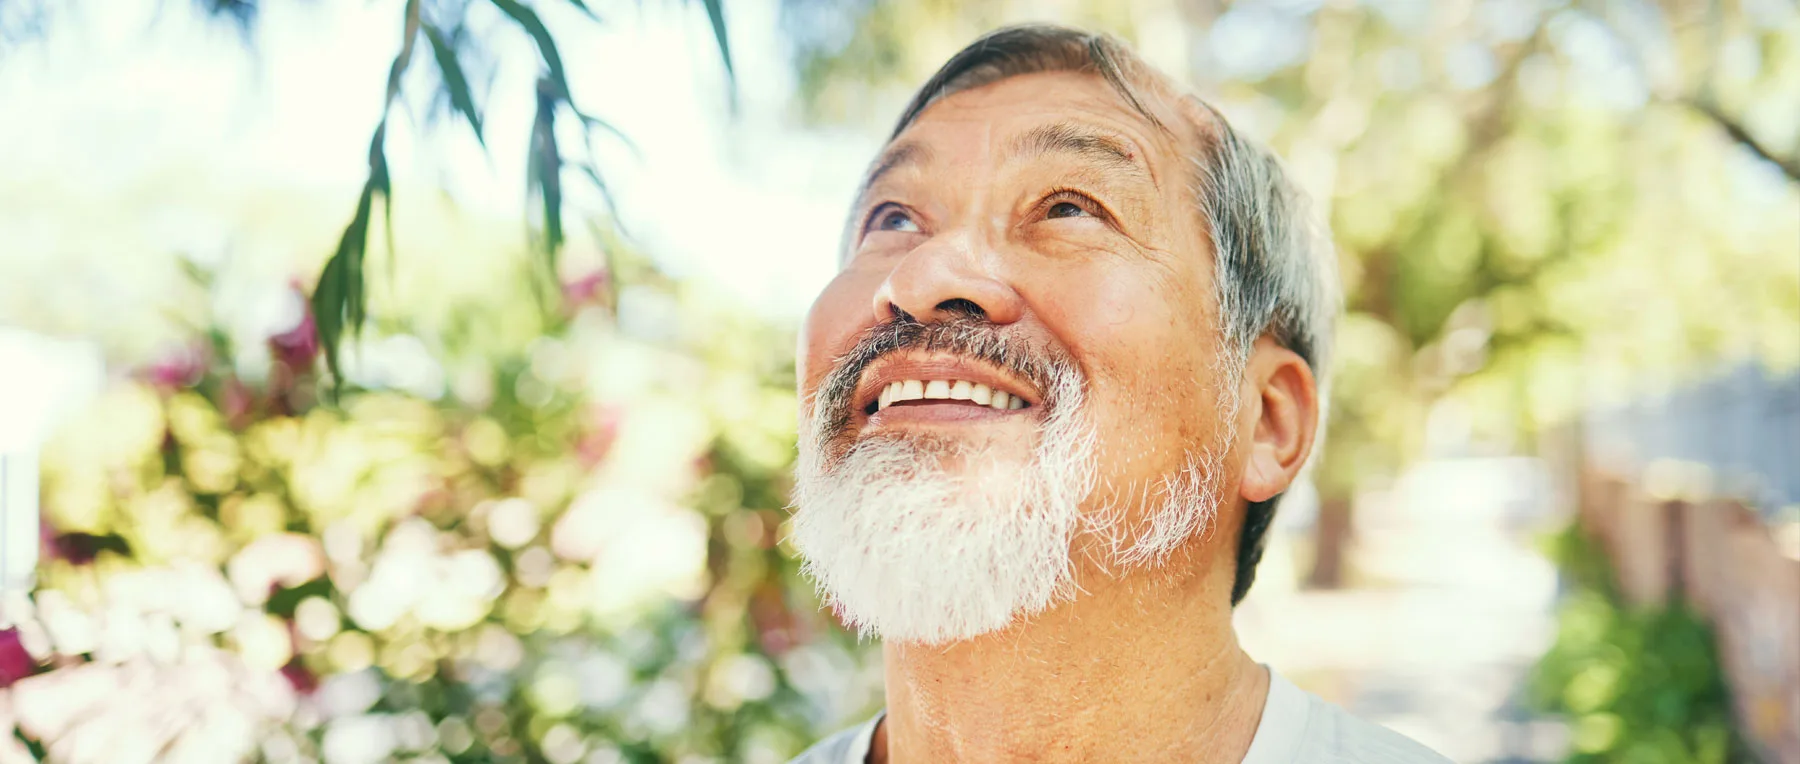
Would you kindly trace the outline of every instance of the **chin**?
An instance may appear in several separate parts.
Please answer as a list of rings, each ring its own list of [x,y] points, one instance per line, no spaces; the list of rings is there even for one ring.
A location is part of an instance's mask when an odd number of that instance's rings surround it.
[[[797,474],[793,540],[803,559],[805,572],[847,626],[864,635],[905,642],[940,644],[996,632],[1074,595],[1071,545],[1083,523],[1081,506],[1093,487],[1093,436],[1073,414],[1032,441],[925,431],[886,432],[856,439],[843,456],[826,461],[818,449],[803,443]]]
[[[919,459],[927,460],[945,476],[970,480],[1016,480],[1021,472],[1030,468],[1034,455],[1035,436],[1009,437],[988,433],[951,433],[927,431],[894,431],[890,430],[866,436],[858,440],[852,450],[867,444],[910,449]]]

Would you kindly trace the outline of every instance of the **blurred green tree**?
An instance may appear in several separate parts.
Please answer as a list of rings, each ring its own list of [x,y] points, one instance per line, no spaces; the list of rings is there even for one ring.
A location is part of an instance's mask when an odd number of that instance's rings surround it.
[[[1605,550],[1573,525],[1548,540],[1549,554],[1558,565],[1570,589],[1559,609],[1556,642],[1533,668],[1526,687],[1529,702],[1540,710],[1567,718],[1571,727],[1571,750],[1566,760],[1572,764],[1649,761],[1717,763],[1756,761],[1747,742],[1732,727],[1732,700],[1723,679],[1718,648],[1710,625],[1683,602],[1636,608],[1624,602]]]

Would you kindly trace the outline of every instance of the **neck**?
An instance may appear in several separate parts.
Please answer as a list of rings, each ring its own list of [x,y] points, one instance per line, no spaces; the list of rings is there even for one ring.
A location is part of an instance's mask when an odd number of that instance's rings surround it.
[[[1226,570],[1224,582],[1216,573],[1182,576],[1142,571],[1089,584],[1078,598],[997,633],[946,645],[888,644],[884,647],[887,714],[876,735],[871,761],[881,764],[1026,761],[1039,762],[1162,761],[1241,762],[1261,717],[1269,683],[1267,672],[1242,651],[1231,628],[1229,565],[1210,565],[1190,554],[1177,554],[1162,570]]]

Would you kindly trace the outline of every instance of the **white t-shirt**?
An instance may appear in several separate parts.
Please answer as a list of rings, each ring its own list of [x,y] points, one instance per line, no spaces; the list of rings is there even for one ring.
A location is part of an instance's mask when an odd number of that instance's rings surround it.
[[[1357,718],[1342,709],[1304,691],[1271,671],[1269,692],[1260,722],[1242,764],[1445,764],[1450,760],[1395,732]],[[790,764],[864,764],[881,714],[867,722],[827,738],[794,759]]]

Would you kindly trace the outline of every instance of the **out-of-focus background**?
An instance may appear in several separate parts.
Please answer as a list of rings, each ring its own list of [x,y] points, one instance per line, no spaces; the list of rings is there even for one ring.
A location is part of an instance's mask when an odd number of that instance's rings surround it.
[[[792,356],[795,323],[828,278],[851,191],[907,95],[946,57],[981,32],[1017,20],[1054,20],[1115,32],[1284,156],[1335,234],[1346,293],[1326,450],[1309,485],[1290,494],[1238,627],[1251,653],[1313,691],[1464,761],[1800,762],[1800,8],[1790,0],[1101,0],[882,3],[865,0],[0,0],[0,762],[287,761],[777,762],[880,707],[878,656],[823,616],[783,540],[795,415]]]

